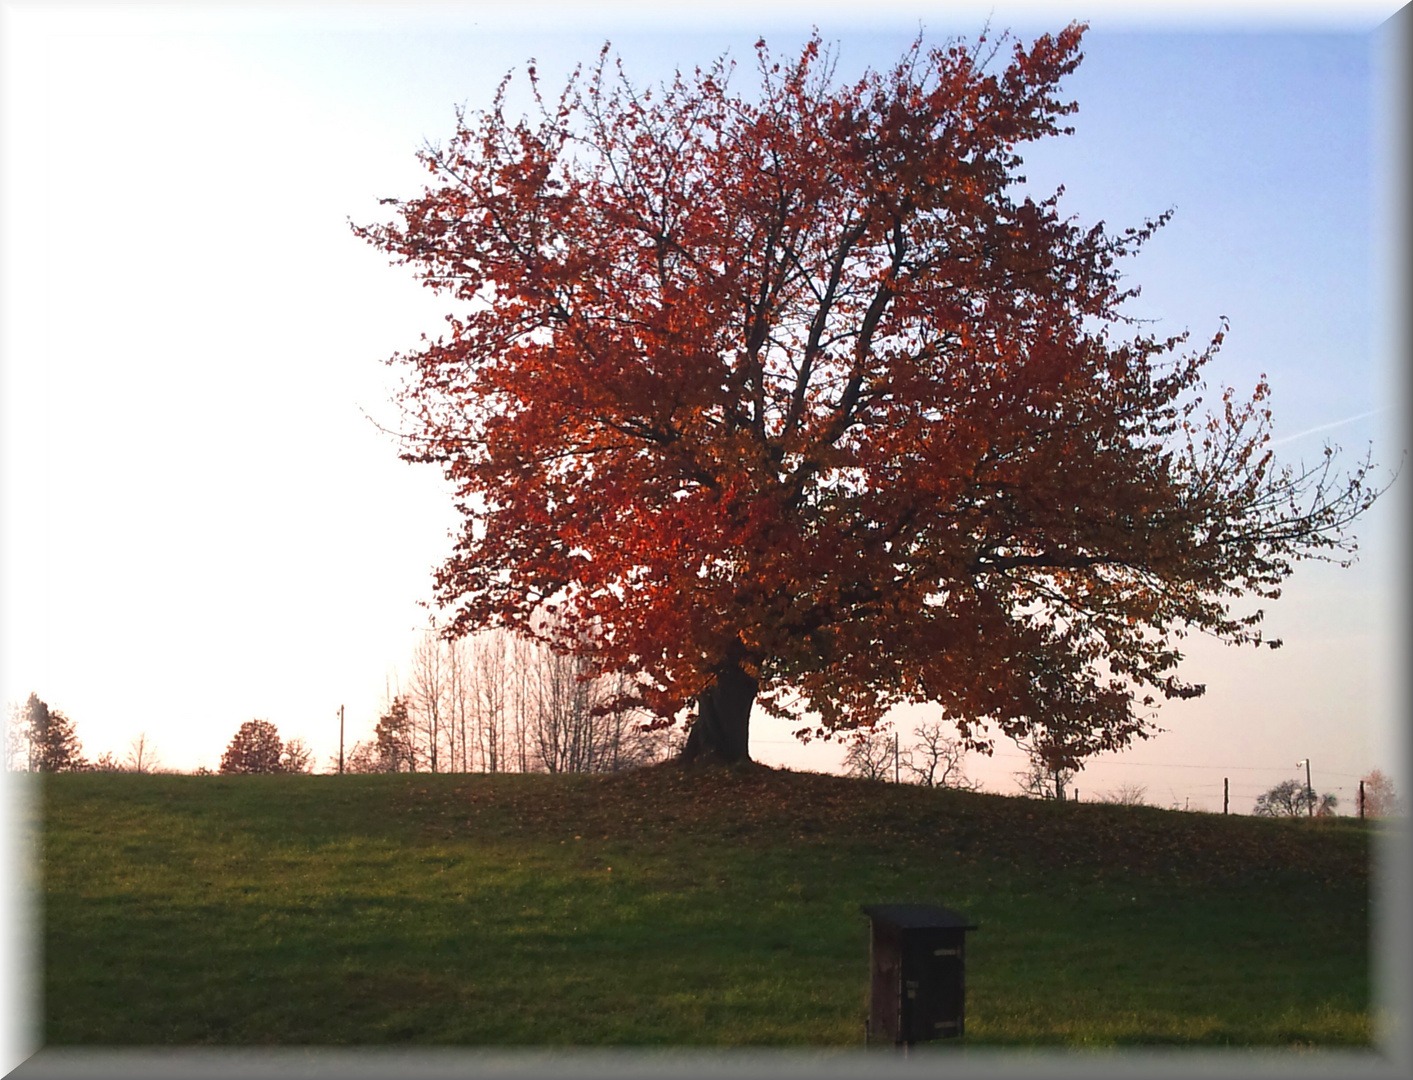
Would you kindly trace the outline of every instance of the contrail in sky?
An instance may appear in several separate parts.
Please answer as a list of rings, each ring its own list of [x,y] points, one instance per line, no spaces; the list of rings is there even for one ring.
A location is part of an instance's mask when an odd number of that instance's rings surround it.
[[[1393,406],[1384,406],[1335,421],[1316,426],[1300,432],[1277,439],[1271,441],[1268,445],[1273,446],[1292,441],[1314,433],[1334,428],[1390,410]]]

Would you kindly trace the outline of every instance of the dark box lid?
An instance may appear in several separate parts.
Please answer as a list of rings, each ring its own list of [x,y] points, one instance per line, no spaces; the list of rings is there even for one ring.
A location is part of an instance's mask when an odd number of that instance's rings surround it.
[[[861,911],[876,923],[903,929],[941,928],[971,930],[979,929],[976,925],[969,923],[965,916],[946,908],[929,905],[883,904],[861,905]]]

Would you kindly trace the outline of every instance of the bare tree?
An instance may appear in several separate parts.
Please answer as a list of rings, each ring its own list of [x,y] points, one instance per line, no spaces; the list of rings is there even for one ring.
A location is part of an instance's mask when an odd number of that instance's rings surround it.
[[[313,754],[312,749],[302,737],[292,737],[284,743],[283,749],[280,757],[280,771],[286,773],[306,774],[312,772]]]
[[[597,725],[602,733],[602,746],[599,757],[601,771],[614,771],[651,764],[664,759],[673,753],[671,729],[651,726],[651,716],[636,710],[622,707],[620,703],[629,696],[631,681],[627,675],[620,673],[597,681],[599,702],[594,709],[603,711],[597,718]]]
[[[1267,817],[1279,817],[1332,816],[1338,801],[1337,797],[1328,793],[1317,796],[1314,790],[1298,780],[1289,780],[1278,784],[1257,798],[1253,815]]]
[[[522,636],[514,635],[509,640],[511,676],[510,681],[511,708],[515,719],[515,751],[520,772],[528,772],[530,768],[530,733],[532,718],[538,706],[538,698],[534,668],[538,653],[538,648],[535,643]]]
[[[142,732],[130,742],[128,751],[123,760],[123,768],[127,771],[142,773],[153,773],[160,763],[160,755],[154,743],[146,733]]]
[[[965,747],[956,739],[948,735],[942,721],[926,721],[913,729],[914,742],[901,756],[901,766],[913,781],[929,787],[940,787],[967,790],[977,790],[979,785],[967,777],[964,769]]]
[[[867,779],[887,780],[893,776],[895,771],[895,742],[893,737],[885,731],[874,729],[861,729],[853,738],[844,760],[844,770],[847,775]]]
[[[4,736],[4,766],[7,771],[27,771],[29,763],[29,746],[26,722],[26,709],[18,703],[12,701],[7,703]]]
[[[519,653],[518,658],[528,668],[530,693],[522,720],[528,730],[532,762],[548,772],[608,772],[650,763],[664,756],[670,736],[664,731],[650,729],[647,715],[621,703],[631,696],[631,680],[627,675],[599,676],[585,654],[537,645]]]
[[[542,768],[552,773],[593,771],[594,747],[591,712],[592,705],[591,690],[587,682],[586,662],[582,657],[541,648],[537,652],[535,668],[536,705],[531,722],[531,740],[533,757]]]
[[[379,723],[375,742],[357,743],[347,756],[345,772],[398,771],[426,767],[441,771],[481,770],[489,773],[538,769],[553,772],[611,771],[659,760],[666,752],[671,733],[652,728],[645,713],[615,706],[616,698],[628,697],[627,676],[596,678],[583,657],[552,649],[541,641],[495,629],[462,638],[444,638],[431,629],[420,637],[413,652],[406,694],[395,696]]]
[[[471,647],[474,713],[479,755],[483,771],[491,773],[507,771],[512,751],[509,728],[508,702],[511,679],[508,636],[504,631],[494,630],[475,636]]]
[[[469,642],[464,637],[444,641],[446,660],[447,727],[450,737],[451,765],[452,771],[469,772],[475,760],[470,747],[475,730],[474,665]]]
[[[1018,745],[1027,753],[1028,767],[1014,775],[1023,793],[1035,798],[1050,799],[1062,801],[1066,798],[1065,788],[1078,772],[1074,769],[1058,763],[1058,753],[1046,745],[1030,742],[1018,741]]]
[[[391,771],[382,768],[376,740],[360,740],[355,742],[345,755],[344,770],[346,774],[370,774]]]
[[[439,753],[441,741],[443,737],[443,708],[446,691],[442,641],[433,625],[421,634],[413,651],[408,687],[407,702],[415,736],[422,757],[432,773],[438,772],[442,762]]]
[[[1146,796],[1147,790],[1145,785],[1133,783],[1126,783],[1101,796],[1098,801],[1108,804],[1127,806],[1133,806],[1146,805]]]
[[[91,769],[96,772],[113,773],[126,771],[124,767],[115,757],[112,751],[105,751],[91,764]]]

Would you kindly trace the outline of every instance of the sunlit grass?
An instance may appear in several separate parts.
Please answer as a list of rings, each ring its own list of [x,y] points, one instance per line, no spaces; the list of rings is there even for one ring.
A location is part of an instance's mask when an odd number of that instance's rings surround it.
[[[1364,1046],[1370,1044],[1367,831],[1360,822],[1289,822],[938,792],[759,769],[693,774],[662,768],[622,777],[476,776],[306,777],[54,776],[45,781],[45,1031],[47,1044],[861,1045],[865,1015],[867,927],[858,904],[899,899],[946,903],[981,925],[968,941],[966,1046]]]

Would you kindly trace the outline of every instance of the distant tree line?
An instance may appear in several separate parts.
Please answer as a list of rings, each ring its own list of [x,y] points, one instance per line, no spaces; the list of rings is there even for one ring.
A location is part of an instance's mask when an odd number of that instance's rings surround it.
[[[109,750],[92,761],[85,757],[74,723],[61,711],[50,706],[32,692],[23,706],[10,705],[5,726],[4,762],[6,770],[26,772],[73,772],[80,771],[123,772],[154,772],[160,763],[160,757],[150,737],[144,732],[132,741],[126,754],[120,760]]]
[[[45,772],[81,771],[91,767],[84,756],[73,722],[58,709],[54,709],[32,692],[22,708],[11,707],[6,730],[6,766],[14,771]]]
[[[889,780],[962,790],[980,790],[980,785],[967,776],[965,770],[965,747],[959,739],[949,734],[943,722],[929,720],[914,727],[908,740],[881,730],[863,730],[854,736],[844,759],[844,770],[847,775],[863,778]],[[1021,793],[1032,798],[1065,800],[1066,790],[1076,771],[1064,765],[1041,744],[1017,740],[1027,759],[1027,767],[1015,775]]]
[[[429,629],[416,644],[406,682],[389,700],[371,739],[356,742],[344,759],[345,772],[609,772],[662,760],[672,749],[670,732],[645,728],[646,715],[613,705],[626,689],[618,678],[595,678],[585,657],[555,651],[547,646],[500,630],[449,640]]]
[[[908,740],[885,729],[862,729],[853,737],[843,761],[844,774],[860,778],[978,791],[979,786],[967,777],[964,767],[965,748],[947,732],[943,722],[931,721],[914,727]],[[1076,770],[1057,765],[1044,746],[1021,741],[1017,743],[1027,756],[1027,767],[1014,775],[1021,794],[1033,798],[1061,801],[1078,797],[1071,785]],[[1319,794],[1300,781],[1288,780],[1276,785],[1256,799],[1253,816],[1297,818],[1333,816],[1341,801],[1332,793]],[[1402,816],[1405,807],[1390,777],[1376,769],[1363,776],[1363,817],[1374,818]],[[1096,795],[1093,801],[1126,806],[1148,805],[1145,786],[1126,782],[1113,791]],[[1175,800],[1172,809],[1185,808]]]
[[[370,739],[355,743],[345,758],[345,772],[609,772],[660,761],[676,752],[670,731],[646,729],[643,715],[613,706],[623,689],[610,679],[595,678],[582,657],[561,653],[500,631],[449,641],[429,632],[417,642],[406,689],[392,695]],[[122,760],[109,751],[92,760],[85,757],[73,720],[32,693],[22,707],[11,703],[4,729],[4,768],[24,772],[159,772],[161,756],[145,731],[132,740]],[[938,720],[916,725],[906,743],[886,730],[862,730],[845,753],[844,772],[856,777],[966,790],[980,789],[964,772],[965,749]],[[312,748],[299,736],[284,741],[271,721],[256,718],[242,724],[226,748],[218,770],[224,774],[259,773],[308,774],[315,768]],[[1287,780],[1257,797],[1253,815],[1271,817],[1331,817],[1340,801],[1332,793],[1319,794],[1299,780]],[[1023,795],[1062,800],[1074,772],[1057,772],[1040,748],[1024,746],[1030,764],[1016,776]],[[1362,778],[1364,817],[1400,817],[1406,808],[1391,778],[1376,768]],[[1127,783],[1096,801],[1126,805],[1144,805],[1145,788]]]
[[[877,730],[862,730],[854,737],[845,755],[844,770],[846,774],[860,778],[916,783],[923,786],[978,791],[979,785],[967,777],[964,768],[965,748],[958,739],[949,736],[943,723],[929,720],[914,727],[909,741],[904,745],[900,736]]]
[[[928,721],[913,727],[909,739],[880,730],[862,730],[854,736],[844,759],[844,773],[855,777],[915,783],[925,786],[978,791],[981,786],[967,776],[965,770],[965,747],[959,739],[949,734],[943,721]],[[1032,798],[1065,800],[1067,787],[1077,771],[1062,764],[1041,744],[1017,740],[1027,759],[1027,767],[1014,775],[1021,793]]]

